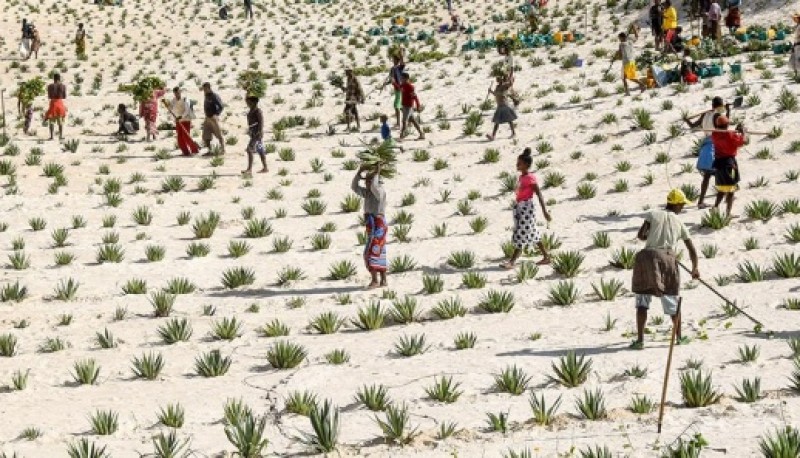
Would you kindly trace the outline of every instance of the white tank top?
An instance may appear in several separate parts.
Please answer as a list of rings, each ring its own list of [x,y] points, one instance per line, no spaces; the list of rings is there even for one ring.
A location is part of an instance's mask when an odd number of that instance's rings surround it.
[[[701,126],[703,130],[713,130],[717,128],[714,124],[714,115],[717,114],[713,111],[709,111],[703,115]]]

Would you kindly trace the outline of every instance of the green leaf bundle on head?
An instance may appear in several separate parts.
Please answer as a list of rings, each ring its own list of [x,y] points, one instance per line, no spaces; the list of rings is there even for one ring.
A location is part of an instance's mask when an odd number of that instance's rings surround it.
[[[30,80],[20,82],[16,95],[21,102],[24,108],[29,107],[33,102],[35,98],[45,94],[45,84],[41,77],[37,77]]]
[[[328,81],[331,86],[338,89],[344,90],[345,88],[344,80],[341,75],[335,74],[336,73],[331,73],[328,78]]]
[[[245,70],[238,75],[237,82],[238,86],[246,92],[246,96],[251,97],[262,98],[266,96],[267,84],[267,74],[257,70]]]
[[[387,56],[391,59],[395,58],[396,57],[402,57],[404,53],[404,51],[403,47],[399,44],[393,44],[387,48]]]
[[[388,142],[381,142],[376,144],[366,145],[366,149],[358,153],[358,158],[361,162],[362,166],[364,166],[370,171],[376,171],[380,165],[380,177],[390,179],[396,175],[396,164],[397,160],[394,147]]]
[[[122,92],[128,93],[132,95],[135,102],[139,103],[147,101],[153,97],[153,93],[157,90],[164,89],[166,86],[166,82],[153,75],[141,78],[130,84],[120,86],[119,89]]]

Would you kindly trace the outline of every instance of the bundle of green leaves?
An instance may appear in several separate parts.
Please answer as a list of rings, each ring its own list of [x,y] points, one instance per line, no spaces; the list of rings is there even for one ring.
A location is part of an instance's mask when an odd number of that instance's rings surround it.
[[[380,176],[384,178],[393,178],[396,174],[396,165],[397,159],[395,149],[390,142],[379,142],[366,145],[366,149],[358,153],[358,158],[361,162],[362,166],[367,168],[368,171],[376,171],[380,165]]]
[[[130,84],[120,86],[119,91],[131,94],[137,103],[144,102],[151,99],[155,91],[166,87],[165,82],[159,78],[153,75],[141,78]]]
[[[45,91],[45,83],[39,76],[30,80],[20,82],[16,95],[21,102],[24,108],[26,108],[32,104],[35,98],[44,95]]]
[[[237,82],[238,86],[245,91],[247,97],[253,97],[262,98],[266,96],[267,84],[267,74],[257,70],[245,70],[238,75]]]

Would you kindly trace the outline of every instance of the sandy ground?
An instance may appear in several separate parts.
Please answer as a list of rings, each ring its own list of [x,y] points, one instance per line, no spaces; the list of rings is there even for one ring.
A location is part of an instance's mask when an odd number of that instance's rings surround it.
[[[720,298],[684,276],[684,331],[694,342],[675,349],[663,434],[656,434],[657,414],[637,415],[626,409],[634,393],[659,399],[667,354],[669,325],[652,323],[645,351],[627,350],[634,324],[633,296],[627,293],[610,302],[599,301],[590,287],[601,279],[619,279],[629,288],[630,272],[608,266],[614,249],[639,247],[635,237],[644,210],[660,205],[670,187],[699,184],[690,150],[699,134],[685,133],[670,141],[667,128],[680,120],[680,113],[703,111],[714,94],[730,99],[740,84],[722,76],[678,94],[670,87],[632,98],[615,95],[619,81],[601,81],[607,62],[590,56],[594,48],[614,49],[612,28],[604,39],[518,55],[517,88],[527,95],[521,107],[517,140],[511,141],[504,126],[493,144],[484,141],[492,113],[487,109],[478,136],[464,137],[462,106],[482,103],[496,53],[459,52],[464,36],[436,36],[439,51],[453,54],[442,61],[409,65],[423,103],[427,141],[406,141],[397,178],[386,181],[390,220],[400,212],[403,195],[414,194],[416,202],[401,209],[414,215],[408,244],[390,238],[389,257],[411,256],[419,267],[390,277],[391,292],[417,298],[422,321],[363,333],[349,323],[360,307],[386,296],[364,289],[368,278],[361,265],[357,215],[339,212],[353,175],[342,164],[355,158],[360,139],[377,137],[376,121],[363,121],[364,133],[325,133],[342,108],[339,94],[325,80],[344,66],[385,66],[385,48],[360,45],[384,5],[272,2],[257,6],[257,21],[216,21],[213,3],[130,1],[116,8],[46,0],[36,7],[26,2],[2,2],[3,72],[9,135],[20,153],[0,158],[15,165],[17,194],[2,193],[0,220],[9,226],[0,236],[3,257],[13,255],[12,241],[23,238],[30,267],[22,271],[3,265],[0,287],[18,281],[30,291],[23,303],[0,303],[0,334],[14,334],[19,342],[16,356],[0,359],[0,423],[0,451],[26,457],[63,457],[68,443],[83,437],[106,446],[113,457],[133,457],[152,452],[151,437],[164,430],[155,416],[166,403],[181,403],[187,419],[178,436],[190,439],[194,456],[218,456],[235,451],[224,435],[223,404],[240,397],[259,415],[268,415],[269,454],[289,456],[309,450],[295,438],[310,430],[309,419],[284,411],[286,395],[306,389],[341,408],[340,455],[501,457],[508,450],[530,449],[534,456],[568,456],[591,445],[607,445],[616,456],[656,456],[677,438],[699,432],[710,442],[704,456],[756,456],[759,437],[785,424],[797,426],[800,401],[787,387],[792,365],[786,339],[796,335],[797,312],[778,307],[787,298],[798,298],[800,282],[768,273],[763,283],[732,282],[718,289],[775,332],[772,340],[756,334],[746,317],[725,317]],[[748,219],[744,207],[756,199],[783,200],[800,194],[784,173],[800,169],[800,158],[790,152],[800,114],[779,111],[775,99],[782,88],[798,93],[785,68],[765,54],[769,79],[742,55],[745,82],[761,103],[736,113],[760,131],[783,125],[783,135],[773,140],[758,136],[740,155],[744,178],[732,225],[717,232],[699,227],[703,212],[692,206],[682,216],[697,246],[717,244],[718,255],[699,264],[704,279],[735,275],[738,264],[750,260],[768,269],[775,255],[799,252],[783,235],[799,215],[778,215],[766,223]],[[112,107],[131,100],[116,89],[139,72],[159,74],[170,86],[182,84],[194,100],[202,100],[197,84],[210,80],[227,104],[223,124],[229,143],[223,165],[213,166],[207,158],[180,158],[170,134],[153,143],[118,143],[107,135],[117,127]],[[544,231],[562,242],[558,251],[577,250],[586,256],[580,273],[574,280],[582,295],[572,307],[555,306],[547,295],[563,277],[543,266],[535,279],[520,284],[498,267],[512,224],[509,193],[501,193],[500,172],[514,173],[515,159],[525,145],[535,148],[545,140],[553,150],[534,157],[540,179],[553,170],[565,175],[564,185],[544,190],[554,221]],[[262,104],[268,125],[289,114],[320,119],[321,127],[289,129],[277,147],[294,149],[294,162],[269,154],[270,174],[243,179],[246,110],[235,76],[252,63],[279,75]],[[23,135],[9,96],[18,82],[61,66],[70,93],[67,138],[81,140],[76,153],[69,153],[35,120],[33,134]],[[177,298],[173,316],[189,318],[195,332],[188,342],[164,346],[156,331],[167,319],[153,317],[148,295],[124,295],[120,288],[131,278],[142,278],[153,293],[178,276],[191,280],[197,290]],[[361,385],[385,384],[394,403],[405,403],[421,436],[404,448],[385,444],[374,415],[353,401]],[[563,399],[555,427],[533,425],[528,398],[495,392],[493,375],[514,364],[531,376],[530,389],[548,400]],[[701,359],[723,397],[719,404],[697,410],[684,407],[677,378],[690,359]],[[583,388],[566,389],[550,382],[551,364],[571,349],[592,359],[594,370]],[[222,215],[206,258],[189,258],[184,251],[195,240],[190,226],[175,223],[181,211],[196,217],[211,211]],[[18,62],[15,50],[20,18],[32,19],[42,30],[44,45],[38,61]],[[279,339],[304,345],[309,358],[296,370],[272,370],[265,353]],[[511,26],[487,21],[516,3],[461,3],[460,13],[489,34]],[[470,249],[478,260],[472,270],[486,275],[487,287],[471,291],[461,285],[462,272],[446,265],[450,253]],[[573,403],[584,389],[602,388],[610,417],[601,421],[582,420]],[[216,379],[196,376],[194,358],[214,348],[233,359],[229,373]],[[151,350],[163,354],[166,368],[155,382],[134,379],[130,360]],[[509,314],[482,314],[475,306],[489,290],[513,291],[516,305]],[[424,389],[446,374],[461,384],[462,397],[451,405],[429,400]],[[385,73],[361,79],[370,97],[361,112],[390,114],[389,93],[373,91]],[[93,357],[102,369],[96,386],[75,386],[70,374],[75,361]],[[96,254],[105,233],[116,232],[126,257],[119,264],[97,264]],[[258,277],[252,286],[228,291],[221,286],[222,272],[237,265],[253,269]],[[94,436],[88,419],[97,408],[119,413],[119,430],[110,436]],[[402,335],[425,334],[431,349],[410,359],[397,356],[393,346]],[[307,328],[313,317],[331,310],[349,321],[338,333],[322,336]],[[642,106],[653,113],[658,141],[645,146],[645,133],[632,128],[631,110]],[[460,319],[438,320],[429,311],[441,300],[458,296],[470,313]],[[734,384],[759,375],[765,398],[753,404],[736,402]],[[245,206],[272,224],[272,236],[243,239]],[[242,335],[228,343],[211,338],[212,324],[226,316],[242,321]],[[409,30],[431,30],[447,16],[441,5],[425,4]],[[69,37],[80,20],[91,32],[88,61],[76,61]],[[347,259],[359,267],[358,275],[347,281],[327,280],[330,264]],[[323,216],[307,216],[300,206],[310,189],[318,189],[328,209]],[[50,195],[43,165],[62,164],[69,184]],[[81,214],[88,226],[70,230],[66,248],[52,248],[51,231],[72,225],[72,216]],[[790,8],[766,6],[746,16],[761,25],[783,19]],[[505,435],[487,430],[486,413],[508,412],[512,429]],[[313,251],[310,239],[326,223],[335,223],[330,249]],[[55,286],[69,277],[81,283],[74,301],[54,300]],[[645,14],[602,5],[599,22],[606,25],[611,14],[625,24]],[[257,331],[276,317],[292,329],[287,338],[265,338]],[[286,287],[275,286],[278,273],[287,266],[301,267],[307,277]],[[116,208],[106,205],[102,184],[119,178],[123,202]],[[422,276],[438,271],[446,283],[441,294],[422,293]],[[579,200],[575,190],[588,171],[596,174],[594,199]],[[312,71],[324,87],[321,107],[305,108],[312,91]],[[460,332],[475,332],[476,348],[456,351],[452,339]],[[738,363],[738,347],[757,344],[761,356],[751,364]],[[231,240],[247,240],[252,252],[236,260],[226,253]],[[99,349],[94,336],[107,328],[119,342],[114,349]],[[155,215],[150,226],[137,226],[130,214],[143,205]],[[584,68],[563,70],[559,59],[574,52],[586,59]],[[442,422],[456,422],[462,431],[447,440],[434,439]],[[59,337],[70,345],[63,352],[39,352],[45,339]],[[344,348],[352,359],[345,365],[326,364],[324,354]],[[330,34],[336,24],[350,25],[358,47]],[[20,392],[9,388],[13,372],[30,371],[28,387]],[[182,192],[162,193],[163,179],[180,176],[187,184]],[[164,246],[165,260],[151,263],[144,258],[146,245]],[[606,230],[613,241],[609,249],[592,248],[592,234]],[[472,192],[474,216],[459,216],[456,205]],[[288,253],[275,253],[271,242],[282,236],[294,241]],[[468,223],[478,215],[489,219],[486,231],[474,235]],[[59,267],[53,261],[57,250],[76,255],[71,265]],[[623,376],[625,370],[637,364],[649,370],[641,380]],[[487,147],[501,151],[498,163],[481,162]],[[42,150],[40,166],[24,164],[34,147]],[[450,120],[446,130],[433,117],[440,104]],[[197,191],[200,179],[215,175],[214,189]],[[244,38],[244,48],[232,48],[223,43],[233,35]],[[432,227],[446,222],[448,237],[433,238]],[[42,432],[34,441],[18,437],[29,426]],[[411,158],[418,148],[429,151],[431,159],[420,163]],[[45,230],[31,231],[30,218],[46,219]],[[613,192],[614,183],[622,178],[630,183],[628,192]],[[313,173],[309,161],[322,159],[325,172]],[[118,218],[114,228],[100,227],[109,214]],[[351,294],[352,304],[338,305],[336,295]],[[622,159],[633,165],[627,173],[614,170]],[[603,331],[607,315],[618,321],[612,331]],[[672,158],[665,166],[655,162],[660,151]],[[119,306],[127,309],[125,320],[112,319]],[[173,155],[164,161],[153,157],[162,148]],[[452,191],[450,202],[439,203],[441,190]],[[771,159],[754,158],[763,147],[771,151]],[[758,240],[758,249],[743,248],[750,236]],[[62,314],[72,314],[71,325],[58,325]],[[616,114],[617,123],[600,122],[608,112]],[[760,176],[769,182],[765,187],[749,187]],[[259,38],[252,56],[247,49],[255,33]],[[206,304],[216,307],[215,316],[203,316]],[[137,171],[146,178],[140,183],[128,183]],[[434,160],[445,160],[448,167],[435,171]],[[298,297],[306,301],[300,308],[288,304]],[[651,186],[641,184],[648,173],[654,176]],[[36,103],[38,121],[46,100]],[[411,49],[430,47],[412,40]],[[4,192],[14,187],[1,177]],[[266,197],[275,188],[283,198]]]

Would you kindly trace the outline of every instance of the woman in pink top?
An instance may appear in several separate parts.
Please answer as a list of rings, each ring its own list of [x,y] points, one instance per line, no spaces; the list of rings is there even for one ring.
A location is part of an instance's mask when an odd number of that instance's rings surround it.
[[[525,148],[524,152],[517,158],[517,169],[520,173],[519,181],[516,193],[516,203],[514,207],[514,230],[512,239],[515,249],[511,259],[500,266],[506,269],[512,269],[524,249],[537,245],[543,257],[537,264],[541,265],[550,264],[550,256],[546,249],[541,242],[541,235],[536,226],[536,206],[533,200],[534,193],[537,197],[544,216],[549,223],[551,218],[534,174],[529,171],[532,164],[531,148]]]

